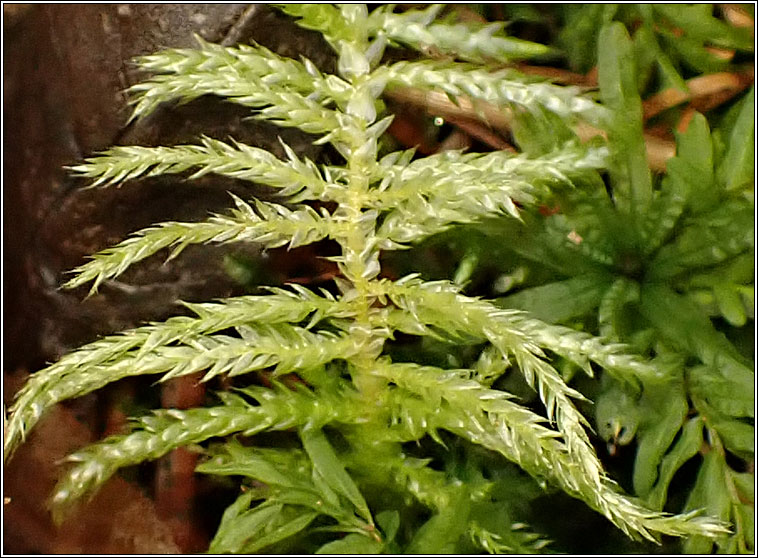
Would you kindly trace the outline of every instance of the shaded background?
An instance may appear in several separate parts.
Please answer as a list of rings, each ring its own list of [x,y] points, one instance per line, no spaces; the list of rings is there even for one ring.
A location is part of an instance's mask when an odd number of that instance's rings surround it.
[[[325,71],[333,70],[334,58],[320,35],[298,28],[290,19],[262,5],[226,4],[182,5],[158,4],[52,5],[4,5],[3,288],[3,345],[4,401],[6,408],[28,374],[71,349],[105,334],[179,313],[175,300],[204,300],[241,293],[244,287],[229,270],[234,261],[245,261],[248,270],[271,265],[254,247],[194,247],[169,264],[153,257],[85,301],[86,290],[58,291],[66,271],[83,263],[85,256],[123,239],[130,232],[164,220],[200,220],[229,206],[229,191],[248,197],[268,195],[247,183],[215,177],[191,182],[172,176],[131,182],[117,189],[81,190],[86,183],[70,177],[63,168],[113,144],[164,145],[194,142],[201,133],[220,139],[231,137],[282,154],[277,135],[302,154],[318,160],[319,152],[304,133],[244,119],[249,110],[207,97],[180,107],[164,107],[145,120],[125,127],[129,112],[125,90],[141,78],[129,60],[168,47],[195,47],[194,34],[227,45],[254,40],[286,57],[306,56]],[[134,553],[202,550],[215,526],[196,528],[176,510],[156,509],[152,496],[121,479],[114,479],[87,507],[68,520],[60,530],[53,528],[44,505],[57,476],[55,462],[73,450],[120,426],[112,408],[104,414],[102,403],[127,398],[139,385],[124,383],[54,409],[5,469],[4,545],[9,553]],[[189,395],[163,393],[164,404]],[[188,397],[203,398],[202,391]]]

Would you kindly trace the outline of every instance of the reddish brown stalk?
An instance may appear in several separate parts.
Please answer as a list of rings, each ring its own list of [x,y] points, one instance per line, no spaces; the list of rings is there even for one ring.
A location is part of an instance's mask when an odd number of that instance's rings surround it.
[[[647,120],[670,108],[688,101],[700,112],[704,112],[713,108],[732,98],[752,84],[754,79],[754,71],[751,67],[740,73],[721,72],[705,75],[690,79],[686,83],[689,93],[673,88],[669,88],[646,99],[643,103],[643,118]]]
[[[159,516],[171,525],[175,543],[185,552],[198,552],[207,547],[208,542],[204,533],[200,532],[194,521],[197,481],[194,471],[198,455],[185,448],[178,448],[158,461],[155,482],[155,504]],[[185,409],[201,405],[205,397],[205,386],[201,383],[199,373],[166,381],[162,388],[161,401],[163,408]]]
[[[740,4],[721,4],[720,7],[725,20],[734,27],[751,29],[752,34],[754,34],[754,20],[743,8]]]
[[[508,113],[508,109],[504,109],[483,101],[472,102],[470,98],[462,96],[456,98],[456,102],[451,101],[445,93],[412,88],[395,88],[386,92],[386,96],[401,105],[410,106],[424,110],[431,116],[440,116],[446,120],[457,119],[465,119],[485,122],[494,129],[510,129],[511,119]]]
[[[587,87],[596,87],[597,83],[591,74],[582,74],[558,68],[538,66],[533,66],[521,63],[514,66],[518,71],[524,74],[537,76],[545,78],[557,84]]]
[[[108,390],[105,403],[106,407],[105,416],[105,423],[103,436],[109,436],[115,434],[122,434],[126,431],[128,422],[130,415],[129,408],[133,403],[136,396],[136,388],[134,383],[130,381],[123,381]]]
[[[475,11],[465,4],[451,4],[450,9],[454,11],[459,21],[464,22],[472,22],[485,23],[488,21],[483,16]]]
[[[510,109],[498,107],[489,103],[481,101],[474,102],[466,97],[458,97],[455,104],[442,92],[429,92],[412,88],[398,88],[390,91],[386,95],[397,102],[417,107],[424,110],[431,115],[438,115],[448,120],[473,120],[486,123],[493,129],[506,132],[511,128],[512,118]],[[665,170],[665,162],[675,154],[675,145],[673,141],[645,134],[645,138],[649,167],[658,172]],[[605,132],[586,123],[579,122],[574,126],[574,130],[581,141],[585,142],[597,136],[605,136]]]
[[[512,152],[516,151],[514,147],[502,138],[502,137],[479,120],[454,117],[448,117],[447,121],[488,146],[497,150],[506,150]]]
[[[705,49],[707,51],[716,58],[723,61],[731,61],[735,55],[735,51],[733,49],[729,49],[718,47],[710,46],[706,46]]]
[[[472,137],[461,129],[455,128],[438,146],[438,152],[441,152],[453,150],[468,150],[472,145]]]

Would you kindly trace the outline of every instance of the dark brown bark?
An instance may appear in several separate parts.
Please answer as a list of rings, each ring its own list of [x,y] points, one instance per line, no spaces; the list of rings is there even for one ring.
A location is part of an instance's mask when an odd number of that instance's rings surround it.
[[[225,4],[43,4],[4,6],[4,142],[3,334],[7,405],[18,384],[8,373],[16,369],[35,370],[71,349],[103,335],[182,312],[177,300],[204,300],[241,293],[244,289],[225,269],[225,257],[234,256],[264,267],[256,246],[192,247],[167,265],[160,255],[143,262],[84,301],[86,288],[71,292],[58,290],[66,271],[83,263],[87,255],[122,240],[130,232],[164,220],[201,220],[230,206],[229,190],[243,197],[268,197],[271,193],[248,183],[211,177],[189,182],[179,176],[133,181],[118,188],[83,191],[84,182],[71,178],[63,168],[113,144],[164,145],[195,142],[201,133],[224,140],[229,137],[282,154],[278,136],[299,152],[315,159],[320,153],[306,134],[247,119],[249,110],[214,98],[203,98],[185,105],[163,107],[144,120],[125,127],[129,112],[125,90],[141,78],[130,59],[169,47],[194,47],[194,33],[209,41],[227,45],[254,40],[285,56],[306,56],[323,69],[334,71],[334,55],[318,34],[300,29],[288,18],[263,5]],[[134,398],[154,380],[113,388],[110,396],[82,398],[73,408],[87,425],[63,420],[46,422],[26,449],[22,448],[10,463],[5,492],[13,498],[4,519],[6,552],[168,552],[199,549],[209,534],[185,524],[158,521],[159,535],[113,511],[108,506],[121,507],[133,517],[157,517],[153,504],[136,487],[117,478],[117,489],[105,488],[102,507],[87,507],[60,531],[53,527],[43,504],[60,470],[52,461],[94,438],[123,427],[125,393]],[[177,496],[169,490],[156,494],[163,518],[185,514],[191,522],[194,485],[191,454],[176,454],[167,458]],[[187,407],[203,396],[201,390],[193,396],[164,394],[165,406]],[[164,538],[172,524],[174,541]],[[192,379],[173,387],[192,387]]]

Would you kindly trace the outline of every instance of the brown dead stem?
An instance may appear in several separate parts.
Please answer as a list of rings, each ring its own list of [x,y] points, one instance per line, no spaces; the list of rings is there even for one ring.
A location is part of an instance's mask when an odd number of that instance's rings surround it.
[[[744,9],[740,4],[721,4],[720,7],[725,20],[734,27],[743,28],[750,28],[754,35],[754,20]]]
[[[185,448],[179,448],[158,460],[155,481],[155,506],[160,517],[171,526],[175,543],[185,552],[199,552],[208,545],[205,536],[195,525],[196,513],[197,479],[193,473],[198,458],[197,454]],[[186,409],[201,405],[205,397],[205,385],[201,383],[199,373],[169,380],[162,385],[161,402],[164,408]]]
[[[583,87],[597,87],[596,77],[590,73],[586,74],[582,74],[563,69],[544,66],[533,66],[521,63],[514,65],[515,69],[524,74],[546,78],[557,84],[578,86]]]
[[[432,116],[440,116],[452,122],[465,120],[484,122],[492,129],[502,132],[510,130],[512,122],[512,114],[510,109],[498,107],[490,103],[479,101],[474,102],[466,97],[457,97],[455,102],[451,101],[446,94],[439,92],[430,92],[413,88],[397,88],[387,92],[388,97],[399,103],[405,103],[422,109]],[[645,140],[649,165],[655,172],[662,172],[665,168],[666,161],[675,155],[675,145],[673,141],[654,136],[650,134],[645,134]],[[605,132],[586,123],[579,122],[574,125],[574,130],[581,141],[586,142],[594,137],[601,136],[605,137]]]
[[[647,120],[670,108],[689,101],[697,111],[704,112],[713,108],[732,98],[752,84],[754,80],[754,68],[748,68],[739,73],[720,72],[696,77],[691,79],[686,82],[689,93],[673,88],[669,88],[646,99],[643,103],[643,118]]]

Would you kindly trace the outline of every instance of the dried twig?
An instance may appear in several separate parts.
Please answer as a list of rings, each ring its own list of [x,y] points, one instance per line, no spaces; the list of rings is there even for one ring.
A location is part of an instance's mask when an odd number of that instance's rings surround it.
[[[223,46],[232,46],[240,42],[241,42],[246,30],[253,20],[259,16],[261,5],[259,4],[252,4],[243,10],[239,17],[229,30],[220,44]]]
[[[740,4],[721,4],[720,7],[725,20],[734,27],[743,28],[750,28],[754,35],[754,19],[744,10]]]
[[[646,99],[643,104],[643,118],[647,120],[670,108],[688,101],[695,105],[696,109],[703,112],[721,104],[741,92],[752,84],[754,79],[754,71],[751,67],[742,72],[736,73],[722,72],[700,76],[690,79],[686,83],[690,93],[674,88],[669,88]]]
[[[396,102],[415,106],[424,110],[431,115],[438,115],[450,121],[473,121],[486,122],[492,129],[504,132],[510,130],[512,123],[512,114],[510,109],[498,107],[486,102],[474,102],[466,97],[457,97],[453,103],[446,94],[439,92],[432,92],[411,88],[397,88],[386,94]],[[666,161],[675,155],[675,145],[673,141],[654,136],[646,133],[645,137],[648,159],[651,169],[660,172],[664,170]],[[580,122],[574,125],[574,130],[582,141],[587,141],[594,137],[606,135],[603,131],[586,123]]]
[[[447,121],[488,146],[494,149],[515,152],[515,148],[498,134],[480,120],[453,117],[447,117]]]
[[[178,448],[162,458],[158,462],[155,480],[155,505],[159,516],[171,526],[176,544],[186,552],[194,552],[203,549],[207,544],[203,534],[199,531],[193,521],[197,484],[194,471],[198,455],[185,448]],[[205,396],[205,384],[200,383],[199,374],[170,379],[162,385],[161,401],[163,408],[186,409],[202,404]]]
[[[585,87],[597,87],[596,74],[594,76],[590,73],[582,74],[558,68],[542,66],[536,66],[520,63],[513,66],[520,72],[524,74],[537,76],[546,78],[555,83],[565,85],[571,85]]]

